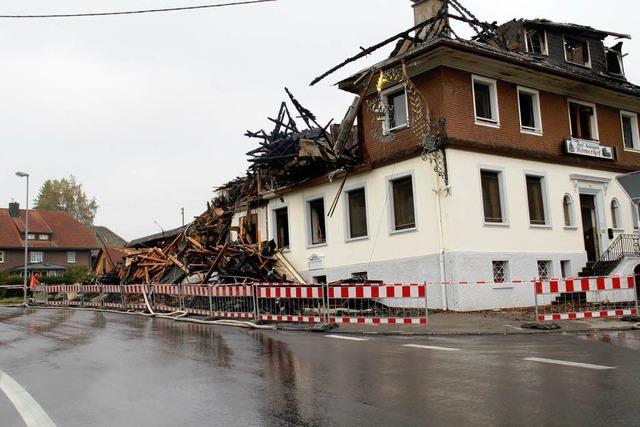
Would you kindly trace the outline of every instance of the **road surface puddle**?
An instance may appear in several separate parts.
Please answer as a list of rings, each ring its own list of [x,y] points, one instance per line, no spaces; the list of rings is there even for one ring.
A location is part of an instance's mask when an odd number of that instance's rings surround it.
[[[636,332],[608,332],[604,333],[590,333],[586,335],[581,335],[580,339],[591,341],[598,341],[628,348],[636,350],[640,350],[640,333]]]

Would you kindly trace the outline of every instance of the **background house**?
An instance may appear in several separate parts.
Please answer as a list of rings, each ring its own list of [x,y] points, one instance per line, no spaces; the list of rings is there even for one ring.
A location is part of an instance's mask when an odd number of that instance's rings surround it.
[[[91,252],[98,248],[94,232],[88,227],[79,222],[66,212],[58,211],[35,211],[29,211],[28,247],[29,274],[39,272],[43,276],[61,276],[70,266],[79,266],[91,268]],[[25,210],[21,210],[18,203],[10,203],[9,209],[0,209],[0,272],[7,272],[18,275],[23,275],[24,257]]]

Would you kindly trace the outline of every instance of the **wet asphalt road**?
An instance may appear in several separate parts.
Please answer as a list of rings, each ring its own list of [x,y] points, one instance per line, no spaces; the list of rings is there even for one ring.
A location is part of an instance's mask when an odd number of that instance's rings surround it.
[[[467,337],[371,337],[366,341],[345,340],[318,334],[270,332],[179,323],[167,320],[94,312],[6,309],[0,309],[0,370],[12,377],[32,396],[57,426],[177,426],[330,425],[608,425],[640,425],[640,332],[585,336],[563,335]],[[21,416],[4,393],[0,392],[0,426],[24,426]],[[616,369],[602,370],[527,361],[531,357],[600,365]],[[437,348],[404,347],[408,344]]]

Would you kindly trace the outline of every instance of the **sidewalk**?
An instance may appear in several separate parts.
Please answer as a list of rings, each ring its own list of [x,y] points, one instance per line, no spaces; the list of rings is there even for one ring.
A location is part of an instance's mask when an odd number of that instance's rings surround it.
[[[554,333],[572,333],[598,331],[609,331],[632,330],[635,323],[622,321],[618,319],[591,319],[554,322],[561,327],[555,330],[526,329],[522,327],[523,323],[531,322],[531,319],[525,319],[507,312],[496,312],[462,313],[448,312],[430,314],[428,325],[408,327],[397,325],[342,325],[338,328],[331,330],[331,333],[376,334],[403,334],[428,335],[500,335]]]

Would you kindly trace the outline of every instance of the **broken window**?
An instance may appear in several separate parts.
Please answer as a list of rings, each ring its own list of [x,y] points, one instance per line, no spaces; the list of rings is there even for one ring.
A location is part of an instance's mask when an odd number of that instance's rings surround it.
[[[566,61],[575,64],[583,66],[590,67],[591,65],[589,50],[589,45],[588,41],[576,38],[570,37],[565,36],[565,57]]]
[[[546,37],[544,30],[531,29],[525,29],[525,36],[526,48],[527,52],[532,53],[546,55],[548,54],[547,48]]]
[[[392,89],[384,94],[386,106],[387,106],[387,130],[391,131],[407,125],[408,123],[408,119],[407,100],[405,88],[401,86],[401,88]]]
[[[414,203],[412,177],[410,176],[397,179],[391,181],[393,200],[393,226],[395,231],[411,229],[416,227],[415,218]]]
[[[525,132],[542,133],[541,116],[540,107],[539,92],[531,89],[518,88],[518,95],[520,118],[521,130]]]
[[[484,221],[487,223],[504,223],[502,208],[500,182],[500,172],[483,170],[481,172],[481,182],[483,202],[484,212]]]
[[[288,208],[284,207],[274,211],[276,226],[276,244],[279,249],[284,249],[289,248],[289,235],[288,212]]]
[[[611,206],[612,228],[615,229],[620,229],[621,227],[620,210],[620,206],[618,200],[614,198],[611,202]]]
[[[588,140],[597,140],[598,136],[595,109],[595,105],[587,103],[573,101],[569,101],[569,106],[571,133],[573,138]]]
[[[310,229],[311,245],[318,245],[326,243],[325,209],[324,208],[324,198],[319,199],[308,202],[310,225]]]
[[[564,224],[566,227],[570,227],[574,226],[573,213],[573,200],[569,194],[566,194],[563,199],[563,204]]]
[[[240,218],[240,235],[247,243],[252,244],[257,243],[258,237],[258,221],[257,214],[250,214]]]
[[[526,176],[526,181],[530,222],[531,225],[546,225],[546,219],[544,201],[543,178],[539,176],[530,176]]]
[[[622,130],[623,135],[624,147],[628,149],[640,149],[640,138],[638,128],[638,118],[637,114],[625,111],[621,112]]]
[[[539,280],[546,281],[550,280],[551,279],[553,274],[553,270],[552,261],[547,260],[543,260],[541,261],[537,261],[538,272],[538,276]]]
[[[359,189],[353,190],[347,192],[348,211],[349,231],[349,238],[353,238],[366,237],[368,233],[367,228],[367,221],[366,204],[365,191],[364,187]]]
[[[507,282],[509,280],[508,275],[508,261],[492,261],[493,271],[493,279],[494,283],[499,284]]]
[[[498,124],[499,120],[497,93],[497,86],[495,80],[488,79],[477,76],[472,77],[475,114],[476,122],[494,124]]]
[[[607,73],[623,76],[624,74],[623,62],[621,53],[615,50],[611,49],[606,49]]]

